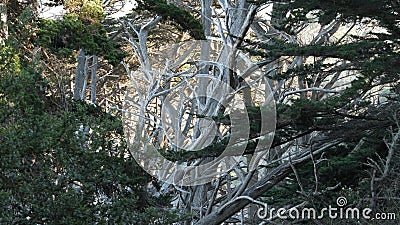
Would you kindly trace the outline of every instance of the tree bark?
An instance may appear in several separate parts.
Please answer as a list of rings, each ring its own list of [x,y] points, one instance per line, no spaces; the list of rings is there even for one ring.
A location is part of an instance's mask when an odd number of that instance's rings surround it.
[[[8,33],[7,16],[7,0],[1,0],[0,7],[0,44],[3,45],[4,45],[5,41],[8,37]]]
[[[257,182],[246,190],[242,195],[229,201],[222,206],[218,207],[218,209],[197,222],[195,225],[213,225],[220,224],[232,216],[251,203],[251,201],[247,198],[242,197],[250,197],[251,199],[255,199],[259,197],[274,186],[281,181],[290,174],[292,173],[292,169],[290,163],[288,162],[278,166],[271,170]],[[311,156],[306,149],[303,154],[300,154],[297,158],[293,160],[292,165],[297,167],[309,161]],[[319,154],[334,146],[340,142],[333,142],[321,146],[313,152],[314,155]]]
[[[82,100],[83,100],[82,95],[83,97],[84,90],[83,90],[85,83],[85,79],[87,79],[85,76],[85,67],[86,59],[85,50],[83,49],[81,49],[78,58],[78,63],[76,71],[75,81],[74,94],[73,99],[77,101]]]
[[[96,91],[97,85],[96,86],[97,79],[97,75],[96,77],[97,70],[98,56],[93,56],[93,60],[91,68],[91,93],[90,102],[91,104],[95,104],[96,98]]]

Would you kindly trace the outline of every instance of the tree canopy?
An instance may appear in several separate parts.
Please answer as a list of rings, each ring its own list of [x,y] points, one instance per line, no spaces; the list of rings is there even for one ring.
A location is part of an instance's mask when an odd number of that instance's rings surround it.
[[[399,217],[400,119],[400,14],[400,2],[396,0],[298,0],[286,1],[248,0],[206,1],[173,0],[113,1],[85,0],[47,1],[44,5],[51,8],[61,6],[67,11],[58,18],[42,18],[40,10],[41,0],[0,2],[1,27],[0,51],[0,224],[245,224],[398,224]],[[320,209],[330,206],[338,206],[342,209],[369,208],[375,218],[332,218],[326,215],[321,218],[284,218],[276,211],[264,219],[258,214],[267,207],[277,209]],[[224,156],[237,156],[232,146],[243,146],[242,157],[232,164],[226,160],[199,172],[202,177],[188,185],[185,181],[197,176],[189,170],[181,174],[173,170],[174,166],[198,168]],[[153,157],[141,162],[136,156],[141,152],[153,154],[150,145],[166,160],[161,163]],[[117,18],[113,15],[127,5],[130,10]],[[237,137],[243,129],[249,131],[246,137]],[[229,106],[236,98],[244,105]],[[248,127],[236,126],[245,120],[249,121]],[[247,117],[237,119],[237,110]],[[386,214],[386,221],[375,217]],[[343,196],[347,204],[338,205]],[[268,114],[274,120],[265,120]]]

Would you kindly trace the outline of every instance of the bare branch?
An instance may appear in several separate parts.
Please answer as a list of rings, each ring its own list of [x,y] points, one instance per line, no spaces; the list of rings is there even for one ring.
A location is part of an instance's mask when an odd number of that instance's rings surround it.
[[[339,91],[332,90],[320,88],[314,87],[310,87],[312,88],[307,88],[293,91],[287,92],[286,92],[282,95],[278,101],[279,102],[283,102],[283,101],[287,96],[295,94],[300,93],[311,91],[316,91],[328,93],[333,93],[337,94],[341,92]]]

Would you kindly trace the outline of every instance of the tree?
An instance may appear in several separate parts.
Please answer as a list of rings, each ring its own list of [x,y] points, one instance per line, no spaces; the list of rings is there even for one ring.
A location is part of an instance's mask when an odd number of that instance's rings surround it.
[[[61,20],[36,20],[34,14],[22,9],[22,2],[14,1],[7,7],[8,36],[0,52],[0,124],[0,150],[2,154],[0,175],[1,223],[53,223],[190,224],[340,223],[349,224],[375,222],[364,218],[357,220],[334,220],[330,218],[297,220],[283,219],[274,211],[271,218],[257,216],[267,206],[277,208],[321,208],[334,205],[339,197],[346,197],[348,207],[369,207],[374,212],[398,212],[399,124],[399,1],[337,1],[300,0],[290,1],[240,0],[214,1],[162,0],[138,1],[132,12],[117,20],[106,17],[118,1],[64,1],[69,11]],[[57,0],[50,4],[64,4]]]
[[[121,120],[97,106],[74,100],[69,96],[58,97],[65,94],[62,84],[54,83],[61,74],[47,72],[52,65],[48,60],[60,57],[55,46],[52,52],[41,51],[34,45],[43,44],[41,37],[34,32],[42,29],[27,10],[14,20],[14,26],[10,26],[9,36],[0,52],[0,150],[1,154],[0,179],[0,224],[92,224],[124,224],[128,223],[143,224],[167,224],[181,220],[173,211],[163,208],[170,203],[168,196],[156,197],[147,195],[147,186],[151,181],[151,177],[144,173],[129,155],[123,133]],[[67,68],[68,56],[64,55],[63,62],[63,67]],[[88,43],[73,43],[78,46]],[[53,71],[58,67],[52,67]]]
[[[276,134],[264,166],[259,164],[256,174],[248,168],[249,159],[239,162],[246,166],[236,168],[210,184],[186,188],[175,186],[181,202],[177,206],[196,214],[186,223],[203,224],[217,224],[228,221],[243,221],[244,215],[257,224],[252,212],[236,214],[250,204],[260,204],[257,198],[266,201],[268,195],[275,193],[280,187],[299,186],[301,195],[289,205],[304,205],[302,195],[309,199],[329,195],[332,191],[337,197],[341,192],[336,189],[342,185],[345,189],[353,184],[361,189],[361,182],[367,178],[362,172],[369,169],[362,165],[368,158],[385,157],[389,148],[381,148],[379,144],[371,148],[366,147],[364,141],[378,132],[382,134],[375,141],[382,141],[386,132],[381,132],[397,125],[386,118],[386,107],[381,105],[382,97],[380,90],[387,90],[392,95],[397,95],[398,71],[394,65],[398,58],[396,51],[398,47],[397,2],[384,2],[370,1],[364,4],[345,1],[300,1],[286,2],[254,1],[250,3],[243,1],[221,1],[217,3],[201,2],[196,10],[200,15],[206,37],[218,39],[222,42],[249,52],[263,70],[263,75],[271,79],[273,97],[277,102],[278,117]],[[139,137],[147,132],[154,137],[154,146],[160,146],[178,162],[184,161],[192,165],[206,163],[210,158],[219,156],[227,146],[226,139],[215,138],[209,146],[195,152],[180,153],[173,132],[185,128],[184,123],[171,124],[172,130],[168,134],[168,126],[161,122],[166,99],[161,97],[173,92],[174,88],[187,81],[185,75],[207,74],[209,71],[194,70],[189,66],[185,67],[186,71],[177,71],[167,76],[145,72],[154,69],[149,59],[146,37],[161,19],[169,16],[156,11],[158,17],[139,28],[134,25],[129,26],[133,33],[128,40],[137,49],[136,54],[142,67],[135,73],[124,65],[136,88],[132,100],[140,103],[138,108],[133,107],[134,114],[138,116],[139,125],[135,130],[135,143],[139,142]],[[356,173],[360,178],[345,184],[346,178],[335,177],[336,181],[322,178],[322,171],[340,166],[354,164],[356,158],[361,162]],[[189,114],[201,118],[214,118],[227,113],[216,105],[203,107],[199,105],[192,105]],[[220,79],[230,84],[242,82],[239,77],[230,76],[230,70],[222,70]],[[197,93],[211,92],[203,82],[193,84]],[[209,60],[206,54],[212,52],[208,44],[203,44],[201,59]],[[247,146],[245,153],[250,160],[255,151],[256,144]],[[212,134],[205,130],[201,135],[193,136],[193,143]],[[372,29],[363,34],[354,31],[365,28],[367,24],[375,26],[376,30]],[[273,6],[270,20],[261,10]],[[183,113],[174,115],[181,121],[187,121]],[[324,164],[327,160],[337,163],[334,167]],[[181,78],[171,84],[168,77]],[[311,181],[312,185],[303,186],[303,180]],[[317,32],[315,36],[307,36],[312,30]],[[250,93],[254,95],[256,88],[250,87]],[[397,102],[386,102],[392,108]],[[177,2],[169,3],[158,1],[162,4],[180,4]],[[227,64],[216,61],[222,68]],[[383,62],[392,66],[382,68]],[[301,170],[303,177],[299,177],[297,170]],[[169,58],[173,66],[175,58]],[[320,156],[331,157],[316,160]],[[195,128],[201,123],[193,122]],[[225,56],[223,50],[218,53]],[[383,111],[376,114],[378,108]],[[132,151],[141,151],[135,147]],[[247,84],[252,81],[247,77]],[[163,131],[165,136],[159,137]]]

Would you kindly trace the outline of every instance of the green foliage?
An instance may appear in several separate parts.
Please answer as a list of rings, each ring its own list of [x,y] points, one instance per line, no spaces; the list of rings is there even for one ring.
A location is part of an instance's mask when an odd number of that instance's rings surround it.
[[[394,20],[400,16],[392,13],[398,9],[398,7],[394,1],[366,0],[324,0],[326,1],[318,0],[296,0],[289,3],[291,4],[278,4],[274,5],[274,16],[279,16],[282,20],[279,28],[290,32],[290,28],[295,27],[302,21],[308,20],[306,15],[311,12],[317,16],[318,20],[321,24],[325,25],[334,19],[337,15],[341,15],[345,19],[351,21],[365,17],[382,19],[383,24],[387,27],[391,27],[395,24]],[[249,2],[260,4],[267,2],[266,0],[250,0]]]
[[[65,4],[70,13],[74,13],[78,15],[81,21],[87,22],[90,23],[99,23],[105,18],[104,11],[102,6],[102,2],[99,0],[67,0]]]
[[[26,66],[28,60],[32,59],[33,56],[31,54],[27,54],[27,49],[32,48],[32,41],[35,38],[36,24],[33,18],[33,14],[28,7],[24,9],[16,15],[18,16],[8,20],[8,30],[9,34],[7,40],[5,40],[5,45],[0,47],[2,54],[7,54],[9,58],[12,55],[12,61],[14,61],[14,65],[7,65],[7,63],[3,61],[0,66],[4,66],[5,65],[10,66],[8,71],[16,69],[16,74],[20,71],[22,66]],[[15,67],[19,63],[19,69]],[[18,61],[16,57],[20,57]],[[1,59],[4,60],[5,58]]]
[[[69,103],[73,106],[67,110],[54,110],[43,88],[46,83],[38,72],[24,66],[18,75],[0,73],[0,166],[0,224],[140,224],[170,224],[181,219],[172,211],[162,210],[158,207],[169,205],[169,198],[155,198],[148,196],[145,190],[147,184],[151,179],[130,156],[123,134],[121,120],[103,111],[97,107],[78,102]]]
[[[292,99],[287,105],[282,103],[277,105],[277,129],[275,132],[274,140],[271,146],[277,146],[295,139],[315,131],[328,131],[336,128],[337,123],[341,121],[343,118],[335,113],[335,109],[325,101],[319,101],[303,98]]]
[[[349,60],[361,60],[366,59],[380,53],[384,53],[391,49],[390,45],[382,42],[372,41],[363,41],[355,43],[351,43],[339,45],[324,45],[301,46],[291,43],[286,43],[281,40],[272,44],[254,43],[257,48],[245,48],[245,50],[249,52],[253,55],[268,57],[295,56],[301,55],[302,56],[328,57]]]
[[[9,46],[1,46],[0,49],[0,73],[3,74],[10,74],[10,73],[15,75],[19,73],[20,71],[20,62],[18,54],[14,49]]]
[[[163,17],[164,20],[168,20],[173,22],[177,27],[180,31],[184,32],[188,31],[191,36],[197,40],[205,39],[203,27],[201,23],[194,17],[188,12],[178,7],[173,4],[168,3],[164,0],[142,0],[138,1],[139,5],[138,10],[147,10],[153,13]]]
[[[342,144],[334,148],[324,156],[328,160],[318,164],[318,186],[319,194],[313,193],[296,193],[299,189],[299,184],[296,178],[293,174],[283,182],[273,188],[264,194],[267,199],[267,203],[283,206],[293,204],[298,204],[305,200],[311,205],[317,208],[321,208],[328,204],[334,204],[337,197],[342,196],[350,197],[349,202],[357,201],[359,197],[356,196],[361,193],[356,193],[357,189],[364,185],[364,181],[370,177],[368,171],[369,167],[365,165],[368,159],[374,159],[378,161],[379,157],[384,158],[387,153],[387,149],[383,145],[381,139],[382,135],[368,138],[363,146],[359,148],[355,149],[355,143],[348,145]],[[304,190],[315,190],[315,184],[314,168],[311,161],[300,167],[296,168],[299,178]],[[341,188],[328,192],[323,191],[328,187],[332,187],[338,184],[339,183]]]
[[[125,55],[125,53],[121,51],[120,46],[108,39],[106,31],[102,25],[98,23],[87,24],[82,21],[77,14],[66,14],[62,20],[57,20],[41,19],[39,23],[39,29],[37,33],[38,36],[37,43],[49,48],[59,54],[64,55],[68,55],[72,53],[72,50],[77,50],[84,48],[88,54],[103,55],[111,64],[116,65],[120,62]]]
[[[397,104],[399,97],[399,48],[400,26],[398,22],[400,18],[398,1],[356,0],[294,0],[274,5],[271,24],[279,30],[295,36],[308,23],[318,23],[323,26],[329,24],[340,16],[341,22],[348,23],[356,22],[362,25],[362,21],[373,21],[382,28],[381,33],[370,33],[362,37],[352,36],[350,43],[343,39],[336,43],[305,46],[288,42],[282,38],[271,39],[267,42],[251,43],[245,49],[253,55],[260,56],[265,60],[282,60],[286,56],[296,56],[306,58],[314,57],[314,63],[306,63],[302,66],[269,76],[273,80],[304,81],[308,84],[321,84],[323,80],[316,80],[321,77],[327,80],[337,72],[330,69],[326,62],[331,59],[351,63],[351,68],[357,75],[345,89],[333,95],[325,95],[323,100],[318,98],[301,96],[297,99],[277,105],[278,123],[273,146],[288,142],[298,135],[302,136],[309,131],[320,131],[311,141],[320,139],[324,141],[339,140],[341,144],[325,152],[322,157],[328,160],[317,164],[318,192],[314,194],[315,182],[314,166],[311,162],[297,167],[298,178],[292,175],[264,194],[269,204],[282,206],[295,205],[307,200],[309,206],[324,207],[328,204],[334,204],[337,196],[346,196],[350,204],[358,205],[366,203],[362,201],[371,196],[371,167],[365,164],[369,158],[379,163],[387,157],[388,149],[382,140],[388,140],[388,131],[398,126],[392,120],[398,120],[398,112],[389,108],[399,108]],[[387,176],[385,184],[375,183],[377,195],[388,200],[376,201],[380,204],[377,210],[388,208],[397,209],[391,198],[398,195],[398,187],[393,187],[394,180],[398,180],[398,175]],[[372,104],[369,93],[381,85],[391,86],[390,100],[384,104]],[[392,159],[392,172],[399,167],[398,161]],[[301,194],[295,193],[300,189],[297,179],[299,179],[305,191]],[[259,0],[250,2],[262,4],[270,1]],[[327,187],[333,187],[340,183],[337,189],[327,191]],[[321,221],[324,225],[333,221]],[[304,143],[309,147],[312,143]],[[365,142],[360,145],[360,139]],[[391,190],[384,194],[385,190]]]

